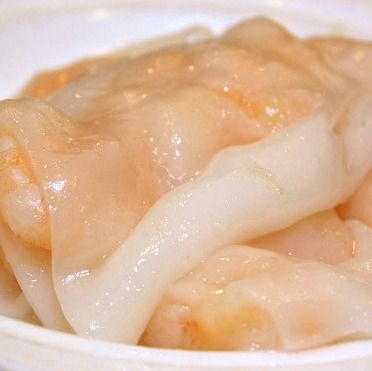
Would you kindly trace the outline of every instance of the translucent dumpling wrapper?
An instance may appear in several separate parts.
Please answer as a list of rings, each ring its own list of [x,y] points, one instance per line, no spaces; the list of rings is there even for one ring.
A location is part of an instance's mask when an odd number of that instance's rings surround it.
[[[23,292],[21,296],[25,302],[32,312],[31,307],[42,324],[49,328],[69,332],[71,328],[65,319],[56,296],[52,279],[50,251],[38,248],[33,248],[24,244],[16,238],[6,226],[0,225],[0,244],[4,254]]]
[[[371,227],[372,227],[372,207],[369,205],[372,205],[372,172],[370,172],[365,179],[359,186],[356,191],[353,195],[347,202],[343,204],[338,208],[338,212],[342,215],[343,218],[350,219],[355,219],[360,220]]]
[[[330,264],[336,264],[341,263],[353,257],[354,251],[354,238],[349,228],[342,221],[334,210],[327,210],[304,219],[286,229],[270,234],[249,242],[249,245],[254,247],[268,249],[281,254],[298,258],[324,262]]]
[[[75,207],[81,198],[72,203],[70,187],[76,192],[78,185],[66,177],[68,166],[82,168],[97,167],[85,173],[91,178],[84,185],[84,190],[103,184],[93,180],[111,169],[97,165],[97,161],[88,161],[89,153],[106,162],[104,155],[110,156],[113,167],[111,176],[120,179],[118,170],[119,154],[116,161],[112,161],[118,147],[115,142],[101,143],[99,158],[96,151],[73,152],[74,145],[62,152],[63,145],[69,144],[68,135],[56,135],[56,129],[62,129],[61,120],[65,119],[64,130],[68,129],[69,122],[58,112],[46,105],[30,101],[26,102],[7,102],[7,108],[2,110],[2,121],[15,120],[6,129],[20,128],[12,133],[18,141],[20,134],[29,138],[26,144],[33,163],[43,164],[38,167],[40,183],[44,185],[44,197],[49,206],[49,213],[54,265],[54,281],[56,290],[65,315],[77,333],[96,335],[103,338],[133,342],[137,341],[157,303],[169,282],[174,281],[195,266],[204,256],[223,245],[253,238],[287,226],[315,212],[335,206],[348,196],[371,166],[367,161],[349,163],[349,170],[344,161],[351,158],[347,144],[342,135],[351,124],[359,129],[360,122],[352,120],[345,124],[341,136],[334,133],[331,120],[324,114],[318,114],[255,144],[227,149],[214,158],[202,175],[192,182],[179,187],[168,193],[149,211],[122,245],[97,267],[88,267],[83,271],[75,271],[70,259],[64,257],[72,255],[78,239],[71,243],[71,232],[67,235],[61,225],[71,221],[74,209],[80,219],[85,212]],[[34,128],[30,124],[35,105],[39,105]],[[61,164],[64,166],[64,179],[62,185],[58,179]],[[103,205],[92,202],[89,207],[96,206],[97,212],[105,212]],[[361,130],[354,130],[363,138],[371,137]],[[307,167],[307,172],[293,179],[293,174],[300,174],[303,167]],[[87,243],[89,235],[85,232],[81,236],[83,242]],[[109,199],[118,193],[103,192]],[[365,131],[371,130],[369,125],[362,125]],[[97,235],[95,244],[91,241],[93,249],[99,241]],[[367,141],[365,151],[369,151],[371,147]],[[169,260],[180,263],[168,265]],[[46,131],[53,131],[52,135],[45,135]],[[29,107],[29,113],[24,108],[26,103]],[[125,317],[121,316],[122,311],[127,312]],[[214,203],[218,198],[220,207]],[[16,109],[22,104],[22,111]],[[103,199],[93,200],[100,203]],[[361,101],[361,105],[370,103]],[[364,152],[359,146],[358,152]],[[80,303],[84,293],[84,302]]]
[[[5,259],[6,258],[0,258],[0,314],[2,315],[32,323],[37,323],[37,320],[30,305],[28,303],[23,294],[21,289],[18,284],[12,272]]]
[[[228,246],[216,251],[194,270],[169,288],[153,316],[141,339],[143,344],[154,346],[189,349],[230,350],[238,349],[263,350],[267,349],[300,350],[333,343],[343,340],[362,339],[371,336],[371,272],[369,267],[371,260],[372,229],[359,222],[353,221],[346,224],[355,238],[355,256],[345,263],[333,266],[319,262],[290,258],[271,252],[246,246]]]
[[[11,100],[0,103],[1,196],[0,207],[3,228],[0,244],[25,295],[42,323],[48,327],[74,331],[80,335],[130,343],[137,343],[155,309],[169,286],[194,268],[205,258],[223,246],[249,241],[292,226],[317,213],[332,209],[349,198],[371,170],[372,152],[371,98],[365,86],[333,70],[318,53],[277,26],[265,20],[254,20],[229,31],[221,37],[192,45],[174,46],[133,58],[116,58],[61,88],[45,102],[34,99]],[[289,349],[300,349],[291,336],[287,334],[279,345]],[[330,270],[314,263],[320,275]],[[283,269],[283,276],[294,273],[292,267]],[[315,346],[316,341],[302,345]]]

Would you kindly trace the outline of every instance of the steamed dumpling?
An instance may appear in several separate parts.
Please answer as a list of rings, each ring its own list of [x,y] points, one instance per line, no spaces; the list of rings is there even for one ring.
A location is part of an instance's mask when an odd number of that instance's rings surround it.
[[[98,64],[85,65],[75,77],[73,66],[65,70],[70,81],[54,85],[57,90],[44,101],[33,99],[8,100],[0,103],[0,246],[26,298],[43,325],[89,337],[135,344],[141,339],[146,344],[207,349],[264,348],[296,350],[332,342],[345,337],[369,337],[369,291],[361,255],[356,261],[354,238],[370,233],[357,227],[351,230],[332,209],[347,201],[340,213],[342,218],[354,217],[369,224],[360,206],[369,194],[365,187],[372,165],[372,98],[367,85],[327,60],[317,46],[298,40],[273,23],[263,19],[255,19],[241,24],[217,38],[193,44],[171,46],[139,56],[108,57]],[[207,263],[221,249],[245,243],[261,248],[243,247],[249,263],[229,269],[231,276],[225,295],[216,297],[207,295],[197,312],[197,323],[203,329],[195,343],[178,328],[179,318],[187,319],[194,308],[182,294],[175,310],[166,303],[169,288],[203,263],[209,273],[213,267]],[[320,303],[342,308],[332,319],[322,314],[309,324],[307,313]],[[367,316],[348,323],[347,315],[359,315],[340,293],[333,298],[334,288],[349,295],[355,290],[355,298]],[[156,334],[163,325],[159,318],[173,318],[174,336],[164,345],[172,326]],[[285,292],[297,298],[298,306],[282,300]],[[259,301],[254,298],[254,290],[273,301]],[[309,307],[302,299],[304,292],[312,297]],[[196,280],[194,289],[203,293],[203,285]],[[319,287],[319,281],[328,277],[330,284]],[[306,261],[294,260],[283,255],[291,254]],[[257,272],[257,264],[265,264],[264,271]],[[235,335],[230,340],[225,336],[231,329]],[[210,305],[216,310],[207,316]],[[289,321],[289,315],[297,317],[296,321]],[[239,255],[241,247],[232,247]],[[240,329],[247,322],[247,331]]]
[[[354,222],[349,225],[356,239],[356,247],[355,256],[346,264],[333,266],[318,262],[294,259],[261,249],[257,249],[247,246],[227,246],[215,252],[194,270],[168,288],[141,339],[142,344],[151,346],[190,349],[229,350],[266,350],[271,349],[296,350],[305,349],[336,342],[340,339],[353,339],[369,337],[372,331],[371,292],[371,275],[359,265],[362,259],[371,260],[372,229],[360,223]],[[359,276],[359,272],[364,275],[363,279]]]

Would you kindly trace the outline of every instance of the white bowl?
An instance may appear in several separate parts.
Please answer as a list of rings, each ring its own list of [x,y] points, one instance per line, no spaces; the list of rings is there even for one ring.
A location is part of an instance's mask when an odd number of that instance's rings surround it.
[[[233,0],[120,0],[69,0],[8,0],[0,0],[0,99],[13,96],[30,76],[40,69],[58,66],[80,57],[112,50],[137,41],[182,29],[194,24],[205,25],[218,32],[240,19],[258,14],[266,15],[278,20],[298,35],[339,33],[372,40],[372,1],[342,0]],[[163,350],[123,345],[85,339],[40,328],[0,316],[0,370],[120,370],[124,371],[187,370],[199,371],[204,370],[299,370],[303,371],[314,370],[372,370],[372,341],[359,341],[332,346],[310,351],[289,354],[277,352],[198,352]]]

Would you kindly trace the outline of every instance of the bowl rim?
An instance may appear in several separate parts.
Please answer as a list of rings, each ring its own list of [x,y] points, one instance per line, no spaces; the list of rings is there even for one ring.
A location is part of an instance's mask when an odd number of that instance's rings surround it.
[[[179,367],[191,365],[206,366],[224,369],[228,367],[272,367],[279,366],[284,367],[295,366],[324,365],[372,357],[372,340],[358,340],[297,352],[265,351],[199,351],[153,348],[135,345],[129,345],[85,338],[77,335],[59,332],[6,317],[0,315],[0,334],[9,338],[31,342],[35,345],[61,351],[77,352],[81,355],[100,357],[107,359],[123,360],[141,362],[145,364],[155,364]]]

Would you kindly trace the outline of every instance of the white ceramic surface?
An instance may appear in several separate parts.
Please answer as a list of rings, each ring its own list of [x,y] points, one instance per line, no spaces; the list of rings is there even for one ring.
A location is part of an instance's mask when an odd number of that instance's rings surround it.
[[[47,0],[0,0],[0,99],[13,96],[33,73],[41,69],[61,65],[82,56],[105,52],[137,41],[182,29],[195,24],[207,25],[217,33],[239,19],[257,14],[266,15],[278,20],[299,35],[339,33],[372,40],[372,1],[328,0],[177,0]],[[0,317],[0,370],[120,370],[124,371],[191,370],[197,371],[206,370],[305,370],[321,370],[344,371],[353,369],[359,371],[372,370],[372,341],[348,343],[312,351],[289,354],[273,352],[233,352],[192,352],[150,349],[88,340],[39,328],[6,318]]]

